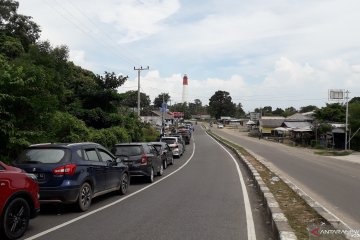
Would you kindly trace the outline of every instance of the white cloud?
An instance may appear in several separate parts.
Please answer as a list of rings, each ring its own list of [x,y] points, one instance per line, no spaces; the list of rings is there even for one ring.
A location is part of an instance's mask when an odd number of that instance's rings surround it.
[[[107,1],[97,5],[99,6],[96,12],[101,20],[105,23],[110,24],[114,23],[116,28],[120,33],[120,37],[119,42],[123,43],[135,41],[156,33],[160,31],[163,27],[162,21],[164,20],[179,10],[180,4],[178,0],[149,0],[145,1],[135,0],[126,0],[122,1]]]

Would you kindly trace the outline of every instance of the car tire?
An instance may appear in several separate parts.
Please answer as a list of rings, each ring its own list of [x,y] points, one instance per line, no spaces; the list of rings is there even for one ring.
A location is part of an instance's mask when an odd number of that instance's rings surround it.
[[[79,210],[83,212],[87,211],[90,207],[92,198],[92,189],[89,183],[86,182],[82,184],[79,191],[78,202],[77,202]]]
[[[25,232],[28,226],[30,217],[30,208],[28,203],[25,199],[21,198],[15,198],[9,202],[5,208],[2,216],[0,222],[1,222],[0,231],[1,235],[8,239],[16,239],[22,236]]]
[[[172,155],[171,159],[171,163],[169,164],[174,165],[174,157]]]
[[[153,183],[154,181],[154,171],[153,167],[151,167],[150,176],[148,176],[148,181],[149,183]]]
[[[130,184],[130,178],[128,174],[126,173],[125,172],[122,176],[120,184],[120,188],[119,191],[121,195],[125,195],[127,192],[128,188]]]
[[[158,172],[157,173],[158,176],[162,176],[164,171],[163,165],[161,164],[160,163],[160,168]]]

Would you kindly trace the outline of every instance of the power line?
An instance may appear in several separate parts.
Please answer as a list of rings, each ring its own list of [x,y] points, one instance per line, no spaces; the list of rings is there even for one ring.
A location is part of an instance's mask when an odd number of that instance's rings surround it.
[[[90,34],[87,32],[79,25],[74,21],[70,19],[60,11],[59,11],[45,0],[44,1],[50,8],[56,12],[62,17],[84,34],[88,36],[94,40],[95,42],[99,43],[104,47],[108,49],[113,53],[122,59],[126,62],[131,64],[131,62],[123,56],[119,54],[115,51],[112,51],[115,49],[113,49],[105,43],[103,43],[101,39],[97,39],[91,34]],[[66,11],[71,15],[73,16],[73,14],[69,12],[69,11],[65,9],[55,0],[54,2],[58,4],[62,9]],[[88,29],[87,29],[88,31],[90,30]],[[91,30],[90,31],[91,33]]]

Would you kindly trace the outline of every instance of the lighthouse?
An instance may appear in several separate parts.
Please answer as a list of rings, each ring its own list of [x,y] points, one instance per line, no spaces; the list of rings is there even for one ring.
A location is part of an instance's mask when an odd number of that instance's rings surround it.
[[[188,84],[188,78],[186,74],[184,74],[183,79],[183,86],[182,99],[182,103],[183,103],[187,102],[187,98]]]

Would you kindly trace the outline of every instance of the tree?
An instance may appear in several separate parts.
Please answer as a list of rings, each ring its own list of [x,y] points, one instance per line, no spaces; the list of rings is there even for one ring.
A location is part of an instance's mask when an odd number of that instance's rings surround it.
[[[337,122],[344,123],[345,121],[346,110],[344,106],[338,103],[329,104],[327,103],[325,107],[322,107],[322,108],[315,111],[315,117],[319,120],[323,122]]]
[[[219,120],[221,116],[234,116],[236,112],[236,107],[234,103],[232,102],[232,98],[228,92],[219,90],[209,99],[209,114]]]
[[[351,134],[355,134],[351,141],[351,149],[359,151],[360,149],[360,130],[358,131],[358,130],[360,127],[360,102],[354,102],[350,104],[349,105],[349,127],[351,131]],[[357,130],[358,132],[356,133]]]
[[[309,106],[300,107],[300,111],[298,112],[303,113],[314,111],[318,109],[318,107],[313,105],[307,105]]]
[[[17,38],[21,43],[26,52],[28,50],[30,45],[35,43],[39,39],[40,33],[40,27],[36,23],[31,20],[31,17],[22,15],[17,13],[17,10],[19,6],[18,2],[11,0],[0,0],[0,28],[3,33],[7,36]]]
[[[280,108],[277,108],[271,113],[276,116],[280,116],[284,114],[284,110]]]
[[[121,94],[122,101],[121,102],[121,103],[126,106],[132,108],[137,108],[138,95],[138,91],[132,90],[131,90]],[[140,92],[140,106],[143,108],[149,107],[151,102],[150,97],[144,93]]]
[[[271,116],[272,114],[272,107],[270,106],[265,106],[264,108],[263,106],[262,112],[263,116]]]
[[[157,109],[162,107],[162,103],[164,102],[167,103],[170,99],[170,95],[167,93],[162,93],[158,95],[154,100],[154,107]]]
[[[286,108],[283,114],[284,117],[287,117],[292,115],[298,112],[297,111],[294,107],[289,107],[287,108]]]
[[[356,97],[352,98],[349,102],[349,104],[354,103],[360,103],[360,97]]]
[[[245,116],[245,112],[244,111],[241,103],[238,103],[236,106],[236,111],[235,116],[236,118],[240,118]]]

